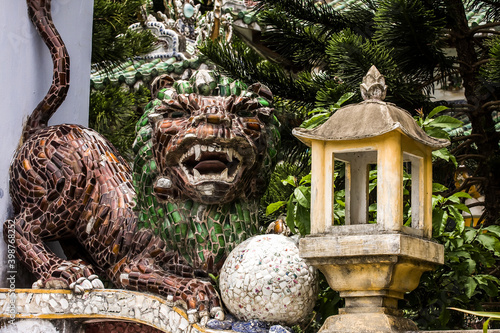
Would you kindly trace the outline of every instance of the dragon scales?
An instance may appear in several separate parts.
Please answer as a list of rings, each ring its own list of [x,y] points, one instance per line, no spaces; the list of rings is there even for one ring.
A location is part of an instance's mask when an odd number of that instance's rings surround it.
[[[133,148],[137,155],[132,170],[111,144],[95,131],[78,125],[47,126],[47,122],[65,98],[69,87],[69,56],[50,16],[50,0],[27,0],[30,18],[51,52],[54,70],[52,85],[47,94],[28,119],[23,134],[24,143],[15,156],[10,169],[10,189],[15,215],[11,222],[15,225],[16,256],[38,277],[33,287],[46,288],[70,288],[77,292],[104,287],[97,274],[120,288],[157,293],[187,308],[191,321],[206,321],[209,316],[223,318],[219,297],[209,281],[205,280],[208,273],[217,273],[232,247],[257,231],[257,201],[265,188],[275,157],[279,136],[270,104],[272,96],[267,88],[258,83],[248,87],[204,71],[199,71],[188,81],[175,82],[168,76],[159,77],[152,85],[153,98],[137,126],[137,138]],[[58,257],[45,246],[44,241],[60,240],[77,246],[76,256],[68,250],[66,259]],[[4,236],[9,231],[4,226]]]

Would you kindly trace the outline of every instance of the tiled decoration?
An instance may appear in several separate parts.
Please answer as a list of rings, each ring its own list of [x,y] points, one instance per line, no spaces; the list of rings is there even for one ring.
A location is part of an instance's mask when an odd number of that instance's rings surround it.
[[[248,88],[239,82],[216,76],[213,72],[200,70],[188,81],[174,81],[168,76],[161,76],[154,84],[164,88],[154,89],[156,98],[148,106],[136,129],[138,134],[133,149],[137,153],[133,168],[140,227],[152,230],[166,242],[167,248],[178,251],[184,260],[197,271],[217,274],[227,254],[238,244],[247,238],[258,233],[257,209],[259,198],[264,191],[275,161],[279,139],[276,120],[270,106],[271,94],[267,88],[257,83]]]
[[[227,258],[220,275],[220,288],[222,300],[231,313],[242,320],[258,319],[265,322],[278,323],[293,325],[305,319],[314,306],[317,293],[317,274],[316,269],[306,263],[299,256],[298,246],[293,239],[280,235],[260,235],[251,238],[237,246]]]
[[[124,322],[114,322],[102,321],[104,322],[92,323],[86,324],[83,333],[100,333],[104,332],[109,333],[162,333],[162,331],[154,328],[150,326],[134,323]]]
[[[15,213],[14,223],[16,255],[39,279],[34,287],[53,288],[71,288],[77,292],[104,287],[95,273],[110,280],[120,288],[158,293],[181,303],[190,310],[194,320],[200,316],[206,321],[211,310],[213,316],[222,316],[218,296],[210,282],[197,279],[212,273],[217,274],[229,251],[246,238],[257,233],[257,205],[259,197],[263,192],[273,164],[279,137],[270,103],[272,96],[267,88],[258,84],[247,87],[205,71],[198,71],[191,81],[174,81],[169,77],[162,77],[154,83],[157,98],[152,101],[137,126],[138,135],[134,148],[137,154],[132,173],[128,165],[105,139],[92,130],[75,125],[62,125],[40,128],[31,135],[16,155],[11,167],[11,192]],[[74,238],[80,243],[97,267],[93,267],[78,258],[68,260],[57,257],[42,243],[63,238]]]
[[[0,289],[0,319],[10,319],[9,309],[12,303],[12,297],[16,297],[17,312],[17,318],[14,324],[22,318],[31,319],[60,320],[71,320],[77,323],[83,321],[93,323],[84,325],[87,333],[119,331],[124,328],[128,328],[126,332],[139,332],[144,331],[148,333],[166,332],[173,333],[201,333],[207,331],[197,324],[190,324],[188,314],[184,310],[177,307],[175,303],[155,295],[123,290],[97,290],[86,292],[81,295],[76,295],[68,291],[59,290],[50,292],[39,290],[18,289],[15,293],[11,293],[6,289]],[[123,321],[135,323],[126,326]],[[39,322],[40,327],[45,327],[44,322]],[[74,329],[67,332],[75,332],[78,330]],[[100,331],[95,331],[100,328],[105,328]]]
[[[224,316],[218,295],[208,278],[209,272],[217,275],[230,251],[246,239],[258,233],[257,208],[275,163],[279,141],[278,122],[273,113],[271,92],[261,84],[245,85],[205,70],[198,70],[187,80],[175,80],[167,75],[159,76],[152,83],[153,100],[147,105],[145,113],[136,126],[137,136],[134,146],[136,157],[131,168],[111,144],[95,131],[78,125],[60,125],[47,127],[47,121],[65,98],[69,81],[68,55],[50,17],[50,1],[27,0],[31,19],[48,45],[54,60],[54,79],[47,95],[34,111],[24,130],[24,142],[14,157],[10,170],[10,190],[14,211],[13,220],[6,221],[4,229],[7,234],[13,230],[12,242],[18,259],[30,269],[38,279],[33,288],[59,289],[70,288],[77,294],[88,295],[89,290],[105,288],[98,276],[111,282],[118,288],[155,293],[164,297],[168,303],[186,309],[188,322],[205,324],[210,316],[222,320]],[[24,306],[28,312],[33,300],[37,306],[46,301],[45,311],[79,312],[83,316],[95,314],[103,305],[134,316],[146,316],[158,321],[158,315],[142,302],[115,307],[123,300],[107,301],[110,295],[95,296],[90,305],[83,308],[77,298],[72,301],[47,293],[27,296]],[[288,261],[282,268],[276,267],[275,275],[285,274],[271,292],[284,295],[285,304],[274,312],[281,314],[285,310],[295,318],[302,317],[289,302],[298,300],[297,307],[306,307],[300,296],[313,298],[312,276],[305,278],[302,266],[296,261],[298,272],[288,272],[293,249],[283,248]],[[46,246],[45,242],[72,238],[67,258],[60,258]],[[265,329],[257,322],[233,323],[233,329]],[[288,319],[266,317],[260,319],[287,323]],[[192,14],[189,7],[184,6],[184,17]],[[179,325],[170,323],[170,330],[177,332]],[[249,263],[248,275],[255,274],[254,267]],[[284,290],[277,291],[285,281]],[[273,261],[277,254],[268,255]]]

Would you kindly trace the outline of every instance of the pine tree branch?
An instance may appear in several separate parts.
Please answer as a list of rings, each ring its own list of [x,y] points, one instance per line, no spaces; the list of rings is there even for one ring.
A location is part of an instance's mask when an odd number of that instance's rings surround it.
[[[470,29],[469,34],[470,35],[472,35],[478,32],[478,31],[490,28],[493,28],[500,25],[500,22],[490,22],[492,23],[488,23],[476,26],[475,27]]]

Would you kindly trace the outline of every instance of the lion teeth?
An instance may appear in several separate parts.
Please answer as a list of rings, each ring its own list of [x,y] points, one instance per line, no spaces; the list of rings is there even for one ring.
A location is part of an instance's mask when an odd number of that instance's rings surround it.
[[[215,147],[211,146],[208,146],[208,151],[210,152],[214,152],[215,151]]]
[[[222,172],[220,177],[222,177],[220,178],[224,181],[227,181],[228,179],[228,168],[225,168]]]
[[[232,162],[233,160],[233,149],[227,149],[226,153],[228,162]]]
[[[201,156],[201,149],[200,145],[195,145],[194,148],[195,156],[195,160],[198,161],[200,160]]]
[[[195,169],[193,169],[193,171],[194,179],[197,180],[201,178],[202,177],[199,171]]]
[[[202,151],[207,151],[208,147],[204,145],[202,145],[201,148]]]

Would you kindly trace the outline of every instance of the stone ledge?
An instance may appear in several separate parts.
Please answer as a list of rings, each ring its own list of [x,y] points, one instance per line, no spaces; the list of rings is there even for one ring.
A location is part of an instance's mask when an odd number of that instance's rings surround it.
[[[128,321],[150,326],[167,333],[203,333],[212,331],[196,324],[189,324],[186,311],[170,304],[164,299],[158,296],[150,294],[124,290],[105,289],[86,292],[81,295],[77,295],[68,290],[18,289],[11,293],[9,289],[0,288],[0,320],[12,319],[10,312],[12,304],[16,305],[15,319],[43,319],[54,320],[63,319],[84,320],[99,319]]]

